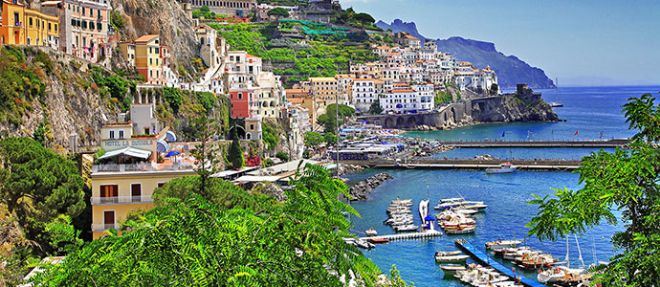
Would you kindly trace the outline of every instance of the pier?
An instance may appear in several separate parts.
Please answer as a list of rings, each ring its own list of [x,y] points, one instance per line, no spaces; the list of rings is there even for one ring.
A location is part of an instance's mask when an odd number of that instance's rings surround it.
[[[630,139],[612,139],[608,140],[593,140],[557,141],[552,140],[546,141],[484,141],[440,141],[441,144],[451,146],[462,148],[608,148],[625,147],[630,143]]]
[[[366,237],[360,237],[359,239],[363,240],[376,239],[386,239],[390,241],[402,240],[427,238],[438,237],[442,235],[441,231],[433,230],[430,230],[422,232],[411,232],[395,234],[387,235],[381,235]]]
[[[504,162],[510,162],[519,169],[532,170],[573,170],[578,168],[581,164],[581,160],[537,160],[533,159],[527,160],[509,160],[495,159],[491,160],[473,159],[440,159],[418,158],[408,160],[386,159],[378,159],[359,161],[341,161],[342,163],[367,166],[378,168],[438,169],[475,169],[498,168]]]
[[[525,277],[520,274],[514,273],[511,268],[507,267],[500,263],[489,257],[487,253],[483,252],[467,241],[468,240],[460,239],[455,241],[456,246],[481,264],[487,266],[489,266],[508,277],[515,280],[519,280],[522,285],[529,287],[545,287],[546,285],[540,283],[534,280]]]

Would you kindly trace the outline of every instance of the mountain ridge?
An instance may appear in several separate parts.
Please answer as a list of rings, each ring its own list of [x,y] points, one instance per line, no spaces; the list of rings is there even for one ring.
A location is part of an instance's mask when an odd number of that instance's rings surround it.
[[[454,55],[457,59],[472,62],[476,67],[483,68],[489,65],[497,74],[500,86],[504,88],[513,88],[519,83],[527,83],[531,88],[540,89],[555,88],[555,84],[545,73],[542,69],[530,65],[515,55],[506,55],[501,52],[497,51],[495,44],[490,42],[468,39],[458,36],[454,36],[446,39],[435,39],[439,50]],[[420,34],[414,22],[405,22],[400,19],[395,19],[389,24],[382,21],[377,21],[376,26],[384,30],[390,30],[393,32],[406,32],[424,41],[432,40]]]

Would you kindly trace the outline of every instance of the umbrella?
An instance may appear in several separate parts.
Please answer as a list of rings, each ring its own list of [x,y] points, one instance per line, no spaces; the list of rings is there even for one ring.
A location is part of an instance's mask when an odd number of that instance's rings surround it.
[[[435,217],[434,217],[430,215],[429,215],[424,218],[426,222],[427,221],[435,221]]]
[[[172,151],[168,152],[165,156],[166,157],[170,157],[180,155],[180,152],[176,151]]]

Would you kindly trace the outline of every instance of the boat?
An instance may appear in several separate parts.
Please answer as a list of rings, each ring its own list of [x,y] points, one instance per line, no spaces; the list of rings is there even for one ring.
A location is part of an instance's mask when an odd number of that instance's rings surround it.
[[[466,267],[461,265],[447,264],[448,265],[440,265],[440,268],[443,272],[445,277],[451,277],[455,276],[456,273],[460,271],[465,271],[466,269]]]
[[[368,239],[368,242],[375,244],[384,244],[389,242],[390,240],[386,237],[372,237]]]
[[[445,228],[444,230],[446,234],[450,234],[454,235],[459,234],[467,234],[475,232],[476,228],[477,227],[473,225],[471,226],[461,226],[457,228]]]
[[[522,243],[522,241],[520,240],[498,240],[496,241],[492,241],[485,244],[486,249],[491,250],[496,250],[505,248],[518,247],[516,246]]]
[[[491,174],[513,173],[518,168],[514,166],[509,162],[505,162],[500,165],[500,167],[496,168],[488,168],[486,169],[486,173]]]
[[[550,102],[549,105],[554,108],[557,107],[563,107],[564,105],[558,102]]]
[[[470,257],[467,255],[447,255],[449,256],[436,255],[435,258],[436,262],[441,263],[451,263],[464,262]]]
[[[365,231],[365,232],[367,236],[375,236],[379,233],[373,228],[370,228]]]
[[[551,283],[555,283],[561,281],[567,275],[564,271],[559,268],[555,267],[550,269],[545,270],[538,273],[537,278],[538,281],[544,284]]]
[[[461,251],[439,251],[435,253],[435,256],[450,256],[463,254],[463,252]]]

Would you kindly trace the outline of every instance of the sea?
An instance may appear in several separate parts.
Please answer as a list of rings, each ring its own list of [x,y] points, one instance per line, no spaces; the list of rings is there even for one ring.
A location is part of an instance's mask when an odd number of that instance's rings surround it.
[[[445,279],[434,259],[434,252],[456,250],[454,240],[465,239],[477,246],[483,247],[486,242],[501,239],[521,239],[530,247],[548,252],[563,261],[568,251],[571,266],[589,265],[595,262],[605,261],[618,252],[611,243],[612,234],[624,229],[622,221],[614,225],[603,222],[582,234],[578,234],[556,241],[541,241],[533,236],[528,236],[528,230],[525,226],[538,211],[537,206],[528,203],[535,196],[552,196],[556,189],[578,189],[581,185],[578,174],[564,171],[520,171],[510,174],[487,175],[483,170],[421,170],[369,169],[348,176],[349,185],[379,172],[387,172],[395,178],[386,182],[375,189],[366,201],[351,203],[361,216],[351,218],[354,233],[363,236],[366,229],[375,228],[379,234],[393,234],[393,230],[382,222],[387,219],[386,209],[389,203],[397,198],[414,200],[413,210],[416,224],[421,223],[416,208],[420,200],[429,199],[434,206],[440,198],[463,197],[469,200],[484,201],[488,206],[484,213],[476,215],[477,226],[476,233],[469,235],[445,235],[432,239],[395,241],[364,252],[383,272],[388,273],[392,266],[396,266],[405,280],[419,287],[432,286],[464,286],[461,282],[451,279]],[[562,121],[553,123],[532,122],[527,123],[485,124],[446,131],[408,132],[403,136],[418,138],[444,140],[589,140],[631,137],[636,132],[629,130],[621,107],[631,98],[650,93],[659,96],[660,86],[639,86],[635,87],[566,87],[541,91],[546,102],[556,102],[564,105],[554,109]],[[503,159],[578,159],[600,150],[585,148],[493,148],[489,149],[456,149],[432,155],[441,158],[470,158],[486,154]],[[536,273],[517,271],[532,279],[536,279]]]

